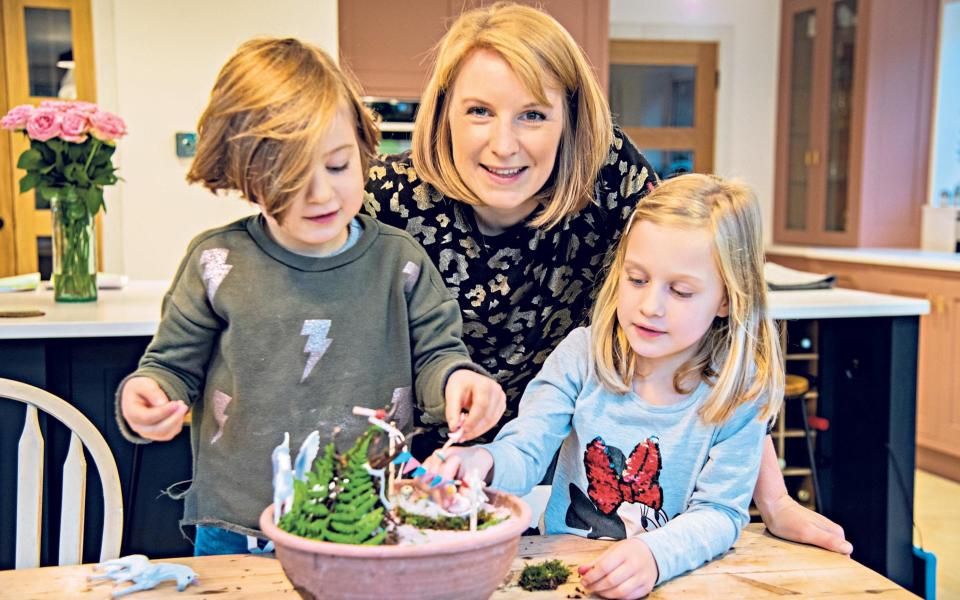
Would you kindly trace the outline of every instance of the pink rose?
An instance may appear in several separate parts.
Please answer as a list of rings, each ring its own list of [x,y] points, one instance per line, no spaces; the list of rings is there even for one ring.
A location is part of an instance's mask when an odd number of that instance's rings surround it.
[[[88,128],[88,118],[86,114],[77,110],[72,109],[62,113],[60,126],[61,130],[61,138],[66,141],[77,143],[81,143],[86,141],[87,137],[86,133]]]
[[[30,115],[34,110],[32,106],[28,104],[24,104],[13,108],[0,120],[0,127],[10,130],[19,130],[24,128]]]
[[[70,108],[72,103],[68,101],[54,100],[47,100],[40,103],[40,108],[48,108],[54,110],[60,111],[64,111]]]
[[[108,112],[99,110],[88,117],[90,120],[90,133],[96,138],[102,141],[112,141],[125,135],[126,133],[126,127],[124,122],[120,117]]]
[[[78,111],[89,114],[95,113],[98,109],[97,105],[93,103],[82,101],[74,101],[71,108]]]
[[[41,141],[45,141],[57,137],[60,133],[60,126],[61,116],[57,111],[50,108],[38,108],[32,112],[26,123],[26,130],[29,137],[34,140]]]

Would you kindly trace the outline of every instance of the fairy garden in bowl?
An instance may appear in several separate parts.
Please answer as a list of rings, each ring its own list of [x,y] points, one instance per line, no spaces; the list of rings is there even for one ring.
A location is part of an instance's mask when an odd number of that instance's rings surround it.
[[[484,488],[483,481],[470,473],[462,480],[450,481],[426,470],[408,451],[407,438],[389,423],[386,411],[358,408],[353,411],[371,423],[370,428],[342,452],[333,441],[320,448],[318,432],[313,432],[303,443],[295,460],[291,461],[288,438],[273,451],[274,479],[274,503],[260,515],[261,530],[272,540],[283,569],[298,592],[305,598],[488,598],[503,581],[516,554],[520,536],[530,523],[530,509],[517,497]],[[440,506],[429,491],[442,488],[448,501]]]

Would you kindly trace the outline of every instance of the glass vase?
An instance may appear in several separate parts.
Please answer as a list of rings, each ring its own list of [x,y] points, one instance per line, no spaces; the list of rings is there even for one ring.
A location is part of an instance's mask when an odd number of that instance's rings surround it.
[[[96,272],[96,235],[94,218],[88,212],[85,205],[73,193],[67,193],[51,198],[53,271],[52,276],[55,302],[80,302],[95,301],[97,297]]]

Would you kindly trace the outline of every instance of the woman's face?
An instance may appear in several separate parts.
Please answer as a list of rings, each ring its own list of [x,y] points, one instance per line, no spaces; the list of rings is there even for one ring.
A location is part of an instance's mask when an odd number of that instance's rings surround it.
[[[548,104],[539,103],[502,58],[491,50],[476,50],[466,58],[454,85],[447,113],[451,132],[453,159],[459,175],[470,189],[484,204],[475,208],[482,224],[494,233],[522,220],[534,210],[537,204],[533,197],[546,183],[554,167],[565,119],[564,94],[558,86],[547,86],[545,90]]]

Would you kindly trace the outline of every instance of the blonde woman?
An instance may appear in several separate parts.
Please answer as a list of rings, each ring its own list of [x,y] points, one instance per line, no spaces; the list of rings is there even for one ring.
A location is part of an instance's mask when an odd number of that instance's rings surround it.
[[[505,426],[492,444],[447,450],[442,462],[435,455],[428,462],[450,478],[476,470],[496,488],[523,495],[541,480],[556,450],[561,450],[545,515],[546,532],[621,540],[592,562],[580,567],[582,587],[607,598],[635,598],[647,594],[655,586],[727,552],[749,520],[748,509],[758,473],[766,424],[781,405],[784,375],[777,331],[767,313],[759,206],[751,191],[740,183],[692,173],[664,181],[635,210],[596,301],[591,327],[574,329],[551,355],[524,394],[518,417]]]
[[[412,152],[378,159],[371,168],[366,187],[367,211],[382,221],[406,230],[422,244],[459,302],[464,320],[464,341],[473,356],[506,388],[507,407],[500,425],[516,415],[521,394],[551,352],[574,328],[586,324],[605,255],[614,247],[634,207],[656,183],[656,175],[634,145],[612,122],[605,97],[580,49],[561,25],[540,10],[503,3],[465,13],[453,24],[438,47],[435,67],[423,95],[415,129]],[[787,492],[769,436],[763,448],[762,470],[755,497],[767,526],[775,535],[849,554],[852,550],[839,526],[794,502]],[[474,430],[480,423],[479,414],[464,426]],[[440,442],[420,439],[424,446]]]

